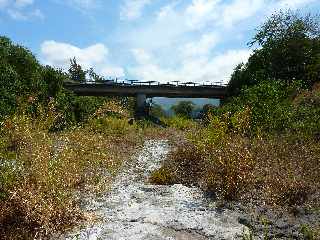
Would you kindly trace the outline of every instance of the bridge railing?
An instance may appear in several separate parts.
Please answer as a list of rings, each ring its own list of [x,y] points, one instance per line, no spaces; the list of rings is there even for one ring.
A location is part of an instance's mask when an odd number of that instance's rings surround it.
[[[88,80],[85,82],[77,83],[79,82],[66,82],[66,84],[81,84],[88,85],[86,84],[101,85],[124,86],[163,86],[182,87],[211,87],[215,88],[220,87],[224,87],[228,86],[223,81],[215,82],[208,82],[202,83],[190,82],[176,81],[172,81],[165,83],[164,83],[157,81],[141,81],[137,80],[119,79],[115,78],[117,79],[106,79],[108,80],[98,82],[94,81]]]

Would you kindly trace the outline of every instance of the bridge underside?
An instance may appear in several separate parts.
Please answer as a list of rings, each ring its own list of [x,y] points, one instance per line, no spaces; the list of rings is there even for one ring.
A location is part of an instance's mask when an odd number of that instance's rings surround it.
[[[145,94],[147,98],[157,97],[180,98],[212,98],[223,99],[225,95],[225,87],[217,86],[212,86],[208,87],[202,86],[197,86],[193,87],[187,86],[165,86],[161,85],[149,86],[137,86],[133,85],[125,86],[112,85],[100,84],[69,84],[64,86],[78,95],[83,96],[121,96],[134,97],[140,94]]]
[[[219,86],[176,86],[172,85],[168,86],[162,85],[141,85],[143,86],[135,85],[119,85],[97,84],[66,84],[65,87],[76,94],[80,96],[114,96],[135,97],[137,98],[136,115],[139,116],[145,114],[146,104],[146,98],[160,97],[175,98],[201,98],[224,99],[226,91],[225,87]]]

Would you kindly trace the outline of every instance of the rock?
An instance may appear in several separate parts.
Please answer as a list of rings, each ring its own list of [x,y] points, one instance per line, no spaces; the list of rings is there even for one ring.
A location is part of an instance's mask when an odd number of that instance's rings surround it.
[[[241,224],[246,226],[250,228],[251,226],[252,228],[252,222],[251,217],[243,215],[242,215],[238,217],[238,222]]]

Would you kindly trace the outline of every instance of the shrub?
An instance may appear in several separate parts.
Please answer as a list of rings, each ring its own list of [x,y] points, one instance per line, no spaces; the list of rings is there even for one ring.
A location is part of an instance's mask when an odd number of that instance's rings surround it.
[[[238,198],[241,193],[249,188],[253,180],[253,171],[255,163],[251,152],[249,148],[250,146],[249,141],[242,137],[234,135],[223,140],[223,143],[219,146],[208,149],[203,153],[206,157],[206,165],[203,177],[203,181],[205,185],[206,190],[217,193],[225,199],[232,200]]]
[[[210,116],[210,120],[207,126],[190,133],[188,143],[180,145],[170,156],[169,160],[164,165],[165,169],[170,169],[172,174],[170,181],[162,180],[167,184],[171,182],[191,185],[195,184],[200,186],[205,190],[216,193],[224,199],[248,198],[255,195],[269,203],[288,206],[299,205],[309,202],[311,196],[320,186],[319,168],[320,150],[319,140],[311,138],[298,138],[295,132],[289,131],[285,134],[262,134],[258,132],[254,135],[250,134],[252,113],[251,108],[246,108],[233,114],[228,113],[218,116]],[[320,204],[312,200],[312,204]]]
[[[40,116],[36,118],[26,114],[18,115],[9,119],[2,123],[0,131],[1,136],[0,145],[0,211],[3,213],[0,218],[0,238],[7,236],[9,231],[13,230],[17,234],[15,238],[30,234],[32,239],[35,233],[39,237],[51,234],[53,231],[60,230],[80,220],[83,216],[75,196],[75,190],[80,189],[90,191],[101,191],[108,187],[110,182],[117,173],[125,156],[129,156],[134,147],[138,143],[135,128],[127,125],[127,120],[113,117],[105,118],[98,118],[108,127],[99,127],[88,124],[71,130],[53,134],[47,130],[55,123],[55,111],[39,112]],[[21,228],[21,233],[15,230]],[[123,128],[124,125],[129,129]],[[90,120],[94,122],[95,118]]]
[[[291,124],[294,117],[293,108],[290,98],[299,88],[298,84],[295,84],[288,86],[284,83],[279,81],[264,81],[254,86],[243,90],[242,90],[241,94],[237,97],[231,100],[221,108],[220,112],[224,113],[228,112],[233,115],[240,111],[240,112],[248,108],[251,110],[250,123],[250,132],[254,135],[259,132],[270,133],[282,133],[287,131],[291,128]]]
[[[300,140],[298,142],[287,137],[271,137],[268,139],[258,139],[253,144],[253,152],[257,163],[255,171],[255,175],[262,185],[265,194],[264,198],[273,203],[290,206],[295,205],[300,205],[307,201],[310,195],[316,191],[320,184],[320,180],[318,167],[320,166],[320,148],[319,143],[312,140]]]
[[[164,166],[157,170],[153,171],[149,179],[150,183],[154,184],[163,185],[169,185],[174,183],[174,177],[172,171],[173,170],[166,166]]]
[[[192,129],[196,127],[196,123],[192,120],[184,117],[176,116],[175,116],[168,118],[164,118],[162,119],[165,124],[169,127],[171,127],[180,130],[188,130]]]

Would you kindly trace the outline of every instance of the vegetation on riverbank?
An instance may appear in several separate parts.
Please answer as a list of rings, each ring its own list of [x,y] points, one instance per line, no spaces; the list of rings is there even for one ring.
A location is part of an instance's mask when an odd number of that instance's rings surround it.
[[[56,116],[53,107],[45,114],[35,118],[26,113],[16,115],[5,120],[1,129],[0,154],[1,162],[0,169],[1,191],[0,208],[1,215],[0,220],[1,229],[0,233],[1,239],[32,238],[50,234],[57,230],[61,230],[83,219],[83,213],[79,207],[75,190],[97,192],[109,187],[113,178],[117,173],[123,161],[131,155],[136,147],[142,142],[142,135],[137,125],[128,125],[128,119],[107,115],[123,109],[115,102],[107,102],[104,108],[99,108],[91,119],[81,125],[55,133],[49,131]]]
[[[72,59],[69,73],[41,65],[29,50],[13,43],[8,38],[0,37],[0,177],[0,239],[32,239],[47,236],[59,230],[63,230],[86,217],[80,209],[80,204],[78,192],[99,192],[109,187],[114,177],[118,172],[124,160],[128,160],[134,151],[142,142],[145,132],[152,134],[156,131],[148,125],[138,122],[129,124],[129,120],[133,114],[133,100],[126,98],[85,97],[79,97],[64,89],[63,85],[65,81],[82,81],[87,73]],[[90,69],[89,76],[95,80],[99,77]]]
[[[292,210],[299,206],[314,211],[319,208],[320,184],[320,88],[319,84],[320,42],[319,24],[314,17],[309,15],[305,16],[290,12],[284,13],[280,12],[269,19],[258,31],[251,44],[258,44],[259,48],[253,52],[247,63],[239,65],[235,70],[228,88],[229,97],[220,108],[210,110],[204,119],[205,125],[199,131],[189,135],[187,143],[178,147],[160,169],[154,172],[150,178],[151,182],[158,184],[169,184],[180,183],[199,186],[206,191],[213,193],[217,198],[227,200],[239,200],[245,203],[265,204]]]

